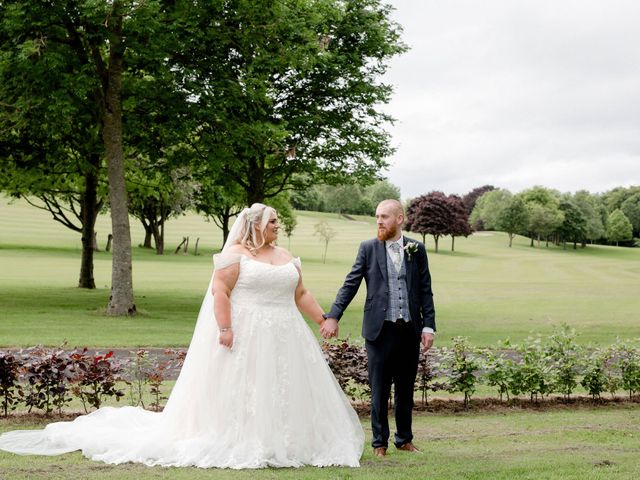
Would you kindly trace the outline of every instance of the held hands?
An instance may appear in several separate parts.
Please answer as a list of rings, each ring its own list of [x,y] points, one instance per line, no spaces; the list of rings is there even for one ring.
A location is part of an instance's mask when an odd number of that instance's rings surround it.
[[[328,339],[333,337],[337,337],[339,329],[338,322],[335,318],[326,318],[320,325],[320,333],[324,339]]]

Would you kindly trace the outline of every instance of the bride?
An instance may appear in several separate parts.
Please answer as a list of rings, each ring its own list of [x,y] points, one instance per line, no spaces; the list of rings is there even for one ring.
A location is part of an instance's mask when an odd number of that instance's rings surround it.
[[[43,430],[7,432],[0,437],[0,449],[20,454],[54,455],[79,450],[88,458],[113,464],[136,462],[148,465],[234,468],[325,466],[335,465],[357,467],[363,450],[364,434],[357,416],[331,372],[315,337],[300,314],[300,310],[321,326],[323,310],[302,283],[300,261],[285,250],[274,245],[278,234],[278,221],[275,209],[255,203],[238,216],[221,253],[214,256],[215,269],[201,308],[185,362],[164,410],[158,414],[138,407],[104,407],[70,422],[51,423]]]

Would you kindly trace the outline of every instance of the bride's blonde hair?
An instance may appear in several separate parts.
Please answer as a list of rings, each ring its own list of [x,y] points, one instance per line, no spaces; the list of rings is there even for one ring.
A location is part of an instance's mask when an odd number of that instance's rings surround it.
[[[277,213],[275,209],[269,206],[259,203],[254,203],[251,207],[244,209],[236,221],[241,221],[238,238],[238,242],[253,254],[265,244],[265,237],[264,233],[272,215]]]

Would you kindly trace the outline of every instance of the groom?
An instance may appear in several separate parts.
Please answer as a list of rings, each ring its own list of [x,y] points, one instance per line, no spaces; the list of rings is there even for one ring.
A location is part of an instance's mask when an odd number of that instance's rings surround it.
[[[349,273],[321,327],[321,333],[325,338],[337,335],[339,320],[356,294],[363,279],[366,283],[367,289],[362,330],[368,358],[369,380],[372,394],[371,415],[374,456],[383,457],[386,453],[390,433],[387,407],[392,383],[394,383],[396,432],[394,442],[397,449],[413,452],[420,452],[412,443],[412,415],[414,388],[419,358],[420,342],[426,351],[432,346],[435,332],[435,315],[426,250],[423,244],[403,236],[400,229],[405,219],[402,205],[396,200],[384,200],[377,206],[376,215],[378,232],[377,239],[368,240],[361,243],[354,265]]]

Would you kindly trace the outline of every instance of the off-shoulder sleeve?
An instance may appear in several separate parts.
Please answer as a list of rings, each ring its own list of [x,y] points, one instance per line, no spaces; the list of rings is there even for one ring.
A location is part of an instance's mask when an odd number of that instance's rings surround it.
[[[220,253],[213,255],[214,270],[218,270],[226,268],[241,261],[242,254],[236,253]]]
[[[294,265],[296,267],[300,270],[301,270],[301,262],[300,257],[293,257],[291,260],[291,261]]]

